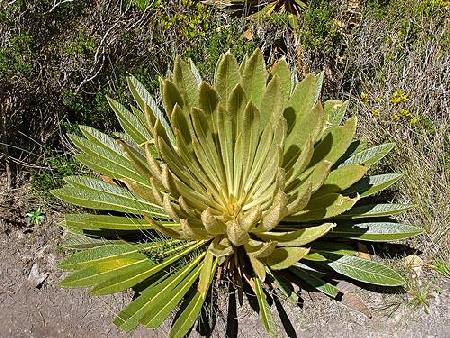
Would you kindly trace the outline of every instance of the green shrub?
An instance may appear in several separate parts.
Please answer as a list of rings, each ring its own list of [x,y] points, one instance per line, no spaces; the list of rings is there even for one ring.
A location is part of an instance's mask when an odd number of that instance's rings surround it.
[[[32,53],[31,48],[32,38],[29,34],[25,33],[19,33],[21,34],[14,35],[9,41],[8,47],[0,48],[0,77],[12,76],[14,74],[19,73],[25,74],[29,72],[33,67],[31,61]]]
[[[301,23],[299,27],[299,34],[304,48],[321,51],[323,53],[327,53],[331,51],[339,41],[339,34],[338,27],[335,21],[335,7],[328,1],[320,0],[316,0],[311,2],[302,15],[301,19]]]
[[[73,160],[72,156],[58,154],[48,149],[44,160],[40,164],[48,168],[46,169],[33,170],[31,173],[31,180],[33,192],[46,197],[51,197],[50,191],[60,187],[63,185],[63,178],[69,175],[74,175],[84,173],[79,163]]]
[[[64,48],[65,52],[69,55],[81,55],[92,54],[95,52],[97,45],[95,38],[94,38],[82,30],[79,35],[76,39],[76,40],[70,43]]]

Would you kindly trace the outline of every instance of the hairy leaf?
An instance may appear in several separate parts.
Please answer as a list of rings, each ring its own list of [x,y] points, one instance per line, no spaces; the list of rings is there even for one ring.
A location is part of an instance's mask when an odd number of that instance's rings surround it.
[[[386,222],[381,221],[377,222],[346,223],[340,223],[331,231],[326,235],[330,237],[344,237],[369,241],[392,241],[399,240],[416,236],[422,233],[423,229],[409,225],[393,222]]]
[[[392,269],[382,264],[367,260],[354,256],[344,256],[327,263],[332,269],[341,274],[362,282],[380,285],[391,286],[398,286],[403,285],[405,281],[402,276]]]

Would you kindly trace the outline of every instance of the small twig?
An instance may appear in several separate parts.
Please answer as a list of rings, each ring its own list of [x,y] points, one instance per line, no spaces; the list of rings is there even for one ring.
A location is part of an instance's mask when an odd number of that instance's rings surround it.
[[[105,46],[104,43],[109,34],[119,23],[119,20],[110,27],[108,29],[105,33],[100,41],[95,53],[94,58],[93,64],[90,70],[89,70],[88,74],[92,74],[97,66],[99,62],[99,57],[101,57],[101,62],[96,72],[92,75],[84,78],[82,82],[80,83],[75,91],[75,94],[79,92],[83,85],[95,79],[102,70],[105,63],[105,51],[106,47],[110,45],[116,38],[111,39]]]
[[[72,0],[62,0],[58,2],[56,1],[54,1],[53,6],[49,11],[44,14],[48,14],[50,13],[54,10],[61,5],[65,3],[72,2],[74,1]]]
[[[17,158],[15,158],[11,156],[9,156],[8,159],[15,163],[20,165],[26,167],[37,169],[41,169],[48,170],[51,168],[47,167],[41,166],[34,164],[27,163]]]

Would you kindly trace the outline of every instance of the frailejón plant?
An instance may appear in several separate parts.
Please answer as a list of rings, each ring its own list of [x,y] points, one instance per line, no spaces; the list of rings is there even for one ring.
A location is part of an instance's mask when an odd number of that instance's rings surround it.
[[[297,15],[303,11],[307,6],[306,1],[296,0],[204,0],[203,3],[216,6],[220,8],[224,8],[228,9],[232,11],[251,13],[258,15],[269,15],[274,12],[283,13],[289,13],[295,15]]]
[[[90,287],[93,295],[108,294],[134,288],[138,295],[113,321],[124,331],[132,330],[140,324],[152,328],[158,327],[172,312],[177,311],[171,333],[172,337],[182,337],[194,325],[210,290],[223,280],[229,280],[240,295],[245,285],[252,289],[258,300],[261,320],[268,332],[275,334],[275,327],[265,293],[272,288],[282,297],[293,297],[288,281],[299,280],[335,298],[339,292],[327,273],[346,276],[361,282],[389,286],[403,285],[404,279],[393,269],[358,256],[357,241],[387,241],[403,239],[421,233],[419,228],[398,223],[388,217],[409,209],[409,205],[364,203],[364,199],[388,187],[399,179],[401,175],[393,173],[365,176],[368,170],[393,148],[393,143],[368,148],[354,139],[357,118],[343,119],[348,103],[334,100],[321,103],[319,99],[323,76],[310,74],[300,82],[295,81],[285,60],[281,59],[267,70],[260,50],[256,50],[239,65],[231,53],[226,53],[219,59],[213,85],[203,81],[193,63],[176,58],[172,74],[160,81],[163,113],[152,97],[133,76],[127,81],[136,103],[130,110],[113,99],[108,99],[124,131],[111,137],[93,128],[81,126],[83,137],[71,135],[71,139],[80,152],[75,158],[99,174],[99,178],[83,176],[65,177],[66,186],[53,192],[60,199],[98,212],[65,215],[65,228],[87,240],[71,247],[78,250],[60,264],[63,269],[72,273],[61,282],[64,287]]]

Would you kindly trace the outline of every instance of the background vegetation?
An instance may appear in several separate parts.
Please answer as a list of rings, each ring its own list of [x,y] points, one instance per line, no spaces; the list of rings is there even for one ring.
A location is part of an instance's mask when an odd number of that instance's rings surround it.
[[[129,102],[125,79],[127,74],[133,74],[154,93],[158,85],[158,76],[166,73],[177,54],[188,56],[197,64],[204,75],[210,78],[219,55],[229,48],[239,57],[257,46],[261,47],[269,64],[284,54],[301,78],[307,72],[324,70],[326,81],[322,97],[351,99],[351,112],[359,117],[359,135],[370,143],[397,142],[396,150],[383,162],[393,170],[405,173],[403,181],[389,192],[392,200],[415,203],[418,208],[404,216],[408,222],[425,228],[426,234],[412,243],[431,264],[450,261],[450,206],[449,65],[450,33],[448,17],[450,3],[443,0],[339,0],[310,0],[298,16],[274,11],[269,14],[236,12],[192,0],[119,0],[74,1],[64,0],[0,1],[0,171],[5,172],[7,185],[14,188],[31,179],[34,193],[48,198],[48,191],[61,185],[61,177],[85,170],[70,159],[71,147],[64,133],[77,131],[77,124],[91,125],[109,133],[119,129],[105,98],[106,93],[122,102]],[[50,208],[57,202],[49,201]]]

